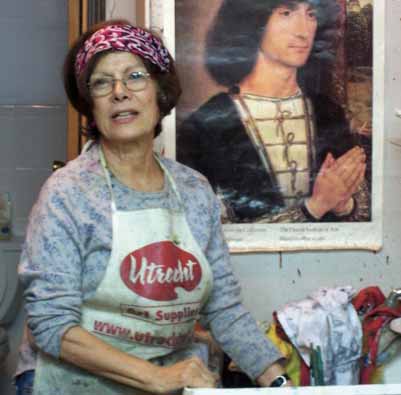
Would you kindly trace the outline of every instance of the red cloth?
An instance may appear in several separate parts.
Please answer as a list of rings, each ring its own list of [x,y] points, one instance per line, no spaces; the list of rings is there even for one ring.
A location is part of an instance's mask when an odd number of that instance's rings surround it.
[[[354,307],[360,316],[364,316],[375,308],[385,302],[385,297],[379,287],[375,286],[370,286],[372,287],[367,287],[359,291],[357,295],[353,298],[352,303]]]
[[[379,287],[367,287],[359,292],[353,300],[353,304],[356,310],[361,317],[362,321],[363,341],[362,361],[360,375],[360,384],[370,384],[372,375],[377,367],[376,362],[380,337],[382,329],[393,319],[401,316],[401,306],[397,308],[393,308],[389,307],[384,304],[385,298]]]

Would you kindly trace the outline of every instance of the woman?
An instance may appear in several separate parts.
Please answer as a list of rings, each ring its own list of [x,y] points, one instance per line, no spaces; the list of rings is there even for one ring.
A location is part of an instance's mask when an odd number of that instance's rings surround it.
[[[35,345],[39,350],[34,387],[34,394],[117,394],[170,393],[186,387],[214,387],[217,379],[199,358],[199,349],[193,341],[193,327],[198,318],[211,331],[219,344],[249,376],[263,386],[285,384],[279,353],[258,330],[256,324],[240,304],[239,287],[229,263],[229,254],[221,232],[219,205],[206,179],[185,166],[155,155],[152,148],[153,140],[161,131],[161,120],[175,105],[181,92],[171,56],[157,37],[124,21],[109,21],[82,35],[66,57],[64,74],[66,91],[75,109],[88,118],[90,143],[85,152],[52,175],[43,188],[32,212],[20,266],[20,276],[26,288],[25,294],[28,326]]]
[[[331,69],[322,60],[332,60],[339,6],[336,0],[255,0],[251,4],[245,0],[223,0],[208,33],[206,41],[206,67],[212,79],[227,90],[213,96],[183,121],[178,131],[177,160],[204,174],[224,204],[227,222],[264,223],[291,222],[369,221],[369,192],[364,181],[366,166],[366,154],[357,147],[342,108],[324,95],[315,87],[327,79],[316,71]]]

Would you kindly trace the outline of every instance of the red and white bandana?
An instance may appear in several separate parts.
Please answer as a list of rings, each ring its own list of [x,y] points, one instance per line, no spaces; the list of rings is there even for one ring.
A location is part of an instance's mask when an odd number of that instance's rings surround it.
[[[79,77],[92,57],[97,53],[105,51],[110,49],[132,53],[148,60],[159,67],[160,71],[168,71],[170,62],[167,50],[159,39],[149,32],[137,27],[129,25],[110,25],[97,31],[89,38],[85,42],[83,46],[78,52],[75,63],[75,75]]]

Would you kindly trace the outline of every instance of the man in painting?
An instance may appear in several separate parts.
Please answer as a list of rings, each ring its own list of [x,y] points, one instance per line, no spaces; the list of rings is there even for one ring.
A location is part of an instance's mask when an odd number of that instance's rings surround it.
[[[339,8],[335,0],[224,0],[208,33],[206,45],[206,66],[209,73],[218,84],[225,86],[228,90],[211,98],[183,122],[177,132],[177,159],[198,170],[206,176],[223,202],[226,222],[243,223],[353,221],[369,221],[369,193],[365,185],[366,156],[362,148],[355,145],[343,109],[325,96],[309,93],[300,73],[316,59],[330,58]]]

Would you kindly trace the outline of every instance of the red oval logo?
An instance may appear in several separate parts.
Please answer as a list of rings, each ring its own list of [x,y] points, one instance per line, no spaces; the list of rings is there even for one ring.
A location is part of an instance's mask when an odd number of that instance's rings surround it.
[[[188,291],[194,290],[200,282],[202,277],[202,272],[200,264],[195,256],[179,248],[172,241],[163,241],[150,244],[128,254],[121,263],[120,272],[121,277],[125,285],[135,293],[146,298],[157,301],[171,301],[177,299],[176,288],[180,287]]]

